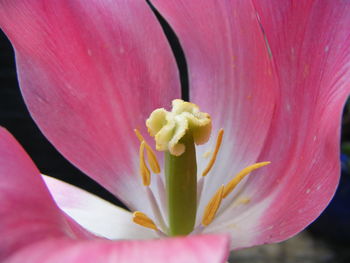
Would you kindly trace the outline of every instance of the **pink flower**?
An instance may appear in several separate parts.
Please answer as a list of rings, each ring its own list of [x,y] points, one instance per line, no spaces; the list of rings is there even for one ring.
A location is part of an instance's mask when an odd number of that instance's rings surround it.
[[[232,240],[231,249],[281,241],[301,231],[322,212],[334,193],[339,179],[339,142],[341,111],[349,91],[350,43],[350,2],[340,0],[317,0],[294,1],[285,0],[177,1],[153,0],[153,4],[170,24],[179,38],[188,63],[191,99],[212,116],[214,133],[221,128],[225,129],[224,143],[219,153],[217,162],[207,177],[197,213],[199,221],[206,205],[220,186],[227,183],[238,171],[255,162],[271,160],[271,165],[255,172],[239,185],[227,200],[212,223],[203,229],[203,233],[230,233]],[[20,84],[25,100],[33,117],[45,135],[66,158],[124,202],[132,211],[139,210],[156,219],[138,172],[138,143],[132,131],[136,127],[146,136],[144,121],[153,109],[170,105],[170,100],[180,97],[180,84],[175,62],[169,46],[160,26],[147,4],[142,0],[126,1],[0,0],[0,24],[14,45]],[[0,197],[7,205],[0,209],[1,218],[6,218],[0,225],[2,235],[1,256],[22,262],[27,258],[37,256],[33,262],[51,262],[55,260],[73,262],[87,257],[93,262],[102,257],[111,260],[119,255],[119,262],[129,254],[128,263],[150,255],[161,261],[175,250],[190,253],[185,247],[193,243],[194,251],[185,262],[221,262],[225,254],[226,237],[209,236],[162,240],[148,243],[107,241],[103,239],[85,241],[94,237],[55,207],[36,169],[12,139],[2,130],[1,135]],[[130,214],[76,188],[50,178],[45,178],[47,185],[59,207],[80,224],[94,233],[112,239],[131,237],[156,237],[156,232],[131,224]],[[202,156],[208,147],[198,148],[198,168],[202,172],[207,162]],[[151,189],[161,204],[161,192],[152,178]],[[137,259],[137,248],[143,251]],[[22,219],[18,219],[19,211],[23,211]],[[215,145],[214,137],[208,145]],[[163,255],[159,249],[168,249]]]
[[[1,262],[45,263],[112,262],[130,263],[139,262],[185,262],[224,262],[228,255],[228,236],[197,236],[147,241],[113,241],[95,235],[84,229],[56,206],[36,167],[11,135],[4,129],[0,127],[0,198],[1,202],[0,213],[0,230],[1,234],[0,257]],[[127,212],[108,203],[94,196],[67,184],[47,178],[49,187],[55,187],[55,194],[62,194],[58,197],[61,201],[66,200],[66,205],[71,209],[71,213],[87,218],[83,213],[91,212],[91,219],[98,219],[98,213],[103,213],[105,222],[93,221],[101,229],[111,229],[112,234],[120,233],[121,239],[125,233],[132,235],[137,226],[129,219],[130,223],[126,222]],[[87,210],[73,211],[84,207]],[[134,236],[142,238],[142,230],[139,236]],[[126,229],[130,226],[130,230]]]

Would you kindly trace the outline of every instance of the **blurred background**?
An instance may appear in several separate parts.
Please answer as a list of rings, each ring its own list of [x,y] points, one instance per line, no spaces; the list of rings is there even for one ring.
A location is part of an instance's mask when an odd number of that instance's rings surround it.
[[[332,202],[320,217],[304,231],[295,237],[285,242],[278,244],[267,245],[235,252],[231,254],[230,262],[243,263],[286,263],[317,263],[350,263],[350,156],[350,114],[349,105],[344,109],[342,145],[342,152],[338,154],[342,164],[342,175],[338,190]],[[17,82],[13,51],[11,45],[0,30],[0,125],[7,128],[16,138],[26,150],[38,167],[41,172],[79,186],[117,205],[121,205],[116,198],[67,162],[43,136],[31,119],[22,99]]]

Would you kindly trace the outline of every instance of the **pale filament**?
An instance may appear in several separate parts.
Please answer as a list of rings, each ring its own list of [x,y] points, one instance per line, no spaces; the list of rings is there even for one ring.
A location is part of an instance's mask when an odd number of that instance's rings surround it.
[[[214,151],[210,160],[206,167],[202,173],[202,176],[206,176],[212,168],[216,160],[217,156],[218,153],[221,145],[224,132],[223,128],[222,130],[221,128],[218,133],[215,147]]]
[[[165,237],[166,235],[159,229],[158,228],[152,219],[151,219],[145,214],[139,211],[135,211],[133,214],[133,219],[132,219],[134,223],[144,227],[147,228],[154,230],[158,233],[159,236]]]
[[[207,226],[213,221],[223,199],[227,197],[246,176],[252,172],[260,168],[269,164],[271,163],[269,162],[259,162],[261,163],[256,163],[245,168],[235,175],[233,179],[228,183],[226,185],[222,185],[217,191],[206,206],[202,219],[202,225]]]
[[[153,173],[160,173],[160,168],[155,154],[151,147],[147,143],[139,131],[135,129],[135,133],[140,141],[139,157],[140,161],[140,173],[144,187],[145,186],[147,197],[150,203],[152,211],[160,227],[163,231],[167,232],[167,227],[156,199],[152,190],[150,187],[151,181],[151,173],[147,165],[145,159],[144,152],[146,149],[148,163]],[[136,211],[133,215],[133,222],[142,226],[148,228],[155,230],[159,235],[164,235],[164,234],[149,217],[140,211]],[[165,194],[161,192],[164,191],[164,185],[159,184],[159,178],[157,178],[157,186],[162,199]],[[162,187],[163,185],[163,189],[159,189]]]
[[[198,206],[200,201],[203,190],[206,175],[208,174],[214,165],[215,161],[216,161],[217,155],[221,146],[224,132],[225,131],[221,128],[218,133],[216,141],[215,148],[210,160],[202,173],[202,177],[198,180],[197,185],[197,206]]]
[[[209,225],[214,220],[217,213],[219,209],[223,199],[227,197],[246,176],[255,170],[264,166],[270,164],[270,162],[259,162],[261,163],[256,163],[245,168],[235,175],[233,179],[227,184],[221,186],[210,200],[206,206],[202,217],[202,221],[200,225],[195,228],[194,232],[197,232],[204,227]],[[210,171],[214,165],[222,142],[224,131],[223,129],[220,129],[218,134],[214,151],[210,160],[206,167],[202,173],[202,177],[198,181],[197,185],[198,185],[197,205],[199,204],[205,181],[205,177]]]

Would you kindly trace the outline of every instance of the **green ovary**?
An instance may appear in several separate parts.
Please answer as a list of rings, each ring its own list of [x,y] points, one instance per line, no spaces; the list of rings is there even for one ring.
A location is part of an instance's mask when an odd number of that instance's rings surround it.
[[[165,151],[165,165],[166,187],[168,207],[168,215],[169,231],[168,235],[172,236],[181,235],[186,235],[192,232],[195,223],[197,204],[197,171],[195,147],[193,142],[193,138],[191,134],[186,134],[181,140],[187,149],[181,156],[175,156]]]

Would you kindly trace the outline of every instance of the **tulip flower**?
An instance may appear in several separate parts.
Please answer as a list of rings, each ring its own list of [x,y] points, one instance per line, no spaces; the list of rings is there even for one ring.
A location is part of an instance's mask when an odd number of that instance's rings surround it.
[[[51,202],[40,176],[12,139],[6,139],[1,154],[22,166],[13,171],[10,166],[1,172],[5,191],[1,191],[1,200],[10,200],[18,210],[25,208],[29,226],[15,222],[16,212],[7,206],[6,214],[12,215],[1,228],[7,228],[5,254],[19,249],[9,237],[15,231],[23,247],[13,258],[20,259],[47,250],[43,256],[59,258],[59,247],[64,251],[63,259],[73,255],[123,255],[124,241],[120,243],[103,239],[150,238],[189,235],[188,239],[174,238],[142,243],[146,248],[168,246],[169,255],[176,250],[182,251],[188,242],[198,242],[198,251],[214,244],[200,260],[214,263],[208,252],[218,263],[225,257],[225,236],[192,236],[198,234],[230,234],[231,250],[285,240],[302,230],[320,214],[334,194],[339,178],[339,144],[341,112],[350,88],[350,2],[340,0],[314,0],[296,1],[284,0],[174,1],[156,0],[150,1],[173,29],[184,51],[188,67],[191,104],[176,99],[171,110],[166,110],[174,99],[181,97],[179,76],[175,60],[161,26],[145,1],[119,1],[0,0],[0,25],[14,46],[20,87],[31,115],[47,138],[72,163],[119,198],[133,213],[122,210],[66,183],[44,176],[46,184],[62,213]],[[189,171],[190,186],[175,188],[165,177]],[[177,201],[188,195],[189,213],[178,212],[188,203]],[[172,140],[169,134],[178,134],[175,127],[184,127],[179,140]],[[169,122],[174,122],[170,132],[157,135]],[[30,175],[36,183],[25,189]],[[62,235],[79,240],[60,241]],[[166,153],[153,153],[153,145]],[[86,242],[93,234],[101,239]],[[208,127],[196,135],[197,128]],[[195,147],[208,139],[208,144]],[[208,130],[217,135],[209,137]],[[15,225],[23,226],[13,231]],[[186,118],[178,115],[185,112]]]
[[[0,171],[1,177],[0,186],[1,214],[0,229],[1,235],[0,258],[1,262],[11,263],[21,262],[42,263],[63,262],[172,262],[225,262],[228,252],[228,238],[224,236],[197,236],[147,241],[113,241],[94,234],[84,229],[70,217],[61,211],[54,202],[36,167],[15,140],[5,129],[0,128]],[[100,229],[112,229],[111,234],[117,235],[122,238],[125,233],[139,239],[148,235],[131,222],[126,224],[115,220],[127,220],[128,212],[116,207],[84,191],[54,179],[46,178],[49,188],[54,187],[56,192],[61,194],[60,201],[70,207],[70,214],[78,213],[81,218],[85,216],[81,213],[90,212],[91,219],[95,217],[94,224],[98,224]],[[103,213],[106,221],[102,222],[98,221],[99,213]],[[79,211],[82,206],[88,209]]]

